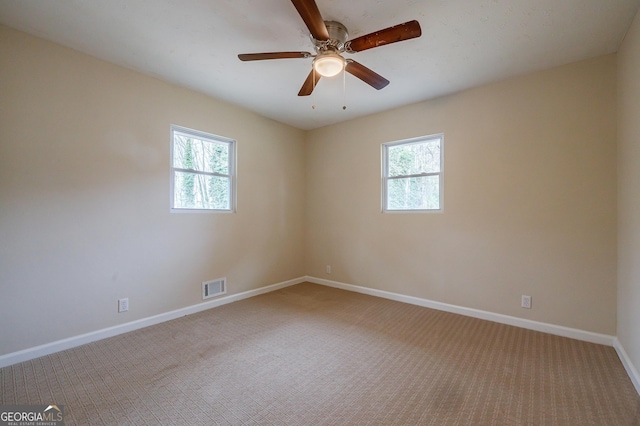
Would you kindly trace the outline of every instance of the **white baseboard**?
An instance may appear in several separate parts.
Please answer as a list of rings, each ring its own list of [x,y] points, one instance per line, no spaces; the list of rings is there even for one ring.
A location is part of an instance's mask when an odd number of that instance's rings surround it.
[[[469,308],[438,302],[420,298],[308,276],[306,276],[236,294],[225,296],[209,301],[119,325],[68,338],[0,356],[0,368],[37,358],[99,340],[139,329],[234,302],[294,285],[307,281],[313,283],[383,298],[500,323],[604,345],[613,346],[618,354],[636,389],[640,394],[640,376],[616,337],[545,323]]]
[[[610,335],[601,334],[567,327],[529,320],[511,316],[470,308],[410,296],[364,287],[308,276],[306,280],[310,282],[346,290],[365,294],[425,307],[509,325],[575,339],[609,346],[613,346],[615,337]]]
[[[632,362],[618,338],[616,337],[614,340],[613,346],[615,349],[621,361],[635,388],[640,396],[640,374]]]
[[[0,356],[0,368],[26,361],[103,339],[185,316],[258,295],[270,292],[304,282],[306,277],[291,280],[232,295],[224,296],[213,300],[145,318],[119,325],[60,340]]]

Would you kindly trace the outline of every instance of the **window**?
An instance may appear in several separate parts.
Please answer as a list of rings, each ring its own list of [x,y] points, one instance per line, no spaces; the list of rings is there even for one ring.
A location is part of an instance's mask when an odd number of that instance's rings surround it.
[[[235,148],[236,144],[234,140],[171,125],[171,211],[187,211],[200,210],[230,212],[235,211]]]
[[[382,145],[383,169],[382,200],[382,212],[423,211],[442,211],[442,201],[443,178],[442,169],[442,152],[443,134],[387,143]]]

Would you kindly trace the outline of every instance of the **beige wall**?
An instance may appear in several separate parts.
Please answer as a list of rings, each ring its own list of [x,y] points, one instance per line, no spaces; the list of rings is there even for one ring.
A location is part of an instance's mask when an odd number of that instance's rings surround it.
[[[640,13],[638,13],[618,55],[618,318],[618,338],[636,368],[640,372]]]
[[[306,273],[321,278],[610,335],[616,334],[616,56],[610,55],[541,72],[309,132],[307,136]],[[380,214],[381,144],[385,142],[444,132],[444,214]],[[533,310],[520,309],[520,294],[532,295]],[[325,273],[325,265],[332,265],[332,274]]]
[[[616,57],[608,56],[526,76],[305,133],[244,110],[0,26],[0,325],[0,355],[199,303],[201,281],[227,275],[231,294],[307,275],[606,334],[616,334]],[[170,123],[238,139],[238,213],[234,214],[169,214],[169,128]],[[441,132],[445,134],[445,197],[443,214],[380,214],[380,145],[384,142]],[[131,312],[116,314],[116,299],[130,297]],[[519,308],[520,294],[533,295],[533,310]],[[326,264],[333,266],[332,275],[324,273]]]
[[[172,310],[201,302],[201,281],[227,276],[230,294],[304,276],[303,245],[304,133],[244,110],[122,68],[5,27],[0,27],[0,355]],[[169,214],[169,130],[171,123],[237,139],[238,143],[238,210],[236,214]],[[130,313],[117,314],[117,298],[130,298]]]

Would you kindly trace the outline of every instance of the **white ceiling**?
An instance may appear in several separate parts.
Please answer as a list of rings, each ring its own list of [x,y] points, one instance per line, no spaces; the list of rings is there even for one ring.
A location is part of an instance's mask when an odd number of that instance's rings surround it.
[[[0,0],[0,23],[65,45],[94,56],[247,108],[268,117],[302,129],[311,129],[455,92],[474,86],[617,51],[640,4],[640,0],[383,0],[315,0],[324,19],[339,21],[347,27],[351,38],[415,19],[421,23],[423,37],[344,56],[351,57],[390,80],[391,84],[379,92],[347,73],[345,95],[342,77],[321,80],[311,97],[297,97],[298,92],[310,70],[311,59],[288,59],[254,62],[240,62],[236,54],[273,51],[314,51],[306,27],[290,0]]]

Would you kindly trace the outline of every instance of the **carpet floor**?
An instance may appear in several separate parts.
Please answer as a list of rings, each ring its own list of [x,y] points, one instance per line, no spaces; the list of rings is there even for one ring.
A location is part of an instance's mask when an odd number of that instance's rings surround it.
[[[287,288],[22,363],[0,369],[0,404],[64,404],[65,425],[522,425],[640,425],[640,399],[613,348],[307,283]]]

